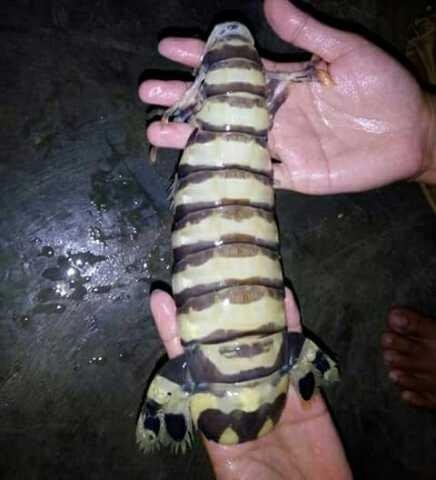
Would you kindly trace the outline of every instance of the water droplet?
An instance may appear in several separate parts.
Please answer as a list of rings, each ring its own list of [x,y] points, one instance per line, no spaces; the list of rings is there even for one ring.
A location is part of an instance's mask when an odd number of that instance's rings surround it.
[[[106,358],[102,355],[97,355],[92,357],[88,360],[88,364],[93,365],[91,364],[104,365],[106,362]]]
[[[32,311],[35,314],[59,314],[65,311],[66,310],[66,306],[61,304],[47,303],[43,303],[35,306]]]
[[[39,256],[52,257],[54,254],[54,250],[52,247],[48,246],[44,246],[41,250]]]
[[[128,360],[129,358],[129,354],[126,352],[123,351],[119,353],[118,358],[120,361],[124,361],[123,362]]]
[[[31,323],[31,318],[29,315],[25,314],[24,315],[18,316],[14,316],[14,320],[23,328],[27,328]]]
[[[76,276],[79,273],[78,270],[72,267],[71,267],[67,269],[66,273],[68,277],[72,277]]]
[[[92,288],[92,292],[95,293],[99,294],[102,293],[106,293],[110,291],[112,287],[109,285],[102,285],[100,286],[96,286]]]
[[[98,244],[102,244],[106,243],[104,241],[105,237],[103,232],[100,228],[93,226],[92,226],[88,228],[88,235],[91,241]]]
[[[67,295],[68,291],[68,289],[66,283],[62,282],[61,282],[57,284],[56,283],[55,292],[56,294],[62,297],[64,297]]]

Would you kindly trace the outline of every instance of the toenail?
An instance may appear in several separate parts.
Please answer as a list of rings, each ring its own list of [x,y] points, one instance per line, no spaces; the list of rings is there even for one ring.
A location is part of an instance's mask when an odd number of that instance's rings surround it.
[[[396,311],[392,313],[392,321],[395,326],[401,330],[406,330],[406,329],[408,325],[408,320],[406,316],[400,312]]]
[[[392,352],[385,352],[383,355],[385,363],[389,363],[393,361],[394,356]]]
[[[401,397],[402,395],[403,400],[408,401],[412,400],[413,398],[413,393],[409,391],[405,390],[407,391],[403,391]]]

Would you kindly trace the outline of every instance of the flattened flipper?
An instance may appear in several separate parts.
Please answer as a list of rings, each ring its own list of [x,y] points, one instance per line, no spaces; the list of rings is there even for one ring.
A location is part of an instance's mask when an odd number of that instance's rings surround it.
[[[144,403],[137,422],[136,437],[139,447],[147,453],[160,448],[162,446],[168,446],[177,454],[180,450],[183,454],[191,445],[193,426],[189,407],[190,393],[190,380],[185,357],[182,355],[167,362],[159,371],[153,379],[148,389]]]
[[[324,386],[339,380],[339,371],[336,362],[310,339],[306,337],[301,333],[293,332],[288,332],[288,340],[290,375],[296,388],[300,395],[305,400],[309,400],[315,392],[320,386]]]

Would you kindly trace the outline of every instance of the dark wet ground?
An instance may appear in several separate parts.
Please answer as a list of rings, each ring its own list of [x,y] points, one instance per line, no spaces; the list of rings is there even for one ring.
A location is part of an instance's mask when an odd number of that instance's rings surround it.
[[[145,113],[135,94],[139,75],[152,75],[154,70],[173,72],[177,67],[157,56],[156,47],[159,33],[177,26],[206,33],[222,12],[236,7],[231,0],[200,1],[42,1],[22,0],[2,3],[0,26],[2,57],[0,76],[1,180],[0,249],[0,479],[167,479],[177,475],[179,479],[212,478],[208,461],[199,442],[186,457],[171,457],[166,451],[147,458],[135,449],[135,420],[147,378],[162,350],[147,307],[151,280],[169,281],[170,255],[166,191],[176,156],[168,152],[156,170],[146,164],[148,146],[144,139]],[[337,353],[343,369],[343,382],[329,393],[329,401],[356,477],[436,479],[436,414],[412,410],[399,402],[397,392],[387,380],[378,345],[389,306],[394,303],[413,306],[427,313],[436,312],[436,222],[417,185],[403,183],[363,194],[317,198],[288,193],[277,195],[285,272],[296,290],[306,325],[320,335]],[[311,5],[336,18],[354,21],[398,53],[404,51],[410,22],[425,12],[426,1],[316,1]],[[262,48],[283,53],[287,48],[266,28],[259,2],[245,0],[237,3],[237,10],[248,19]]]

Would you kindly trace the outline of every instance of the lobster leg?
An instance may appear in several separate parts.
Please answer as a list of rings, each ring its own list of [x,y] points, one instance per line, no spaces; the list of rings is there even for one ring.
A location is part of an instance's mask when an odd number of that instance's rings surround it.
[[[318,82],[326,86],[331,86],[333,81],[327,69],[322,67],[319,58],[315,57],[309,62],[302,69],[290,72],[288,71],[265,71],[266,80],[267,106],[270,113],[274,114],[285,101],[289,92],[289,86],[294,83],[313,82]]]

